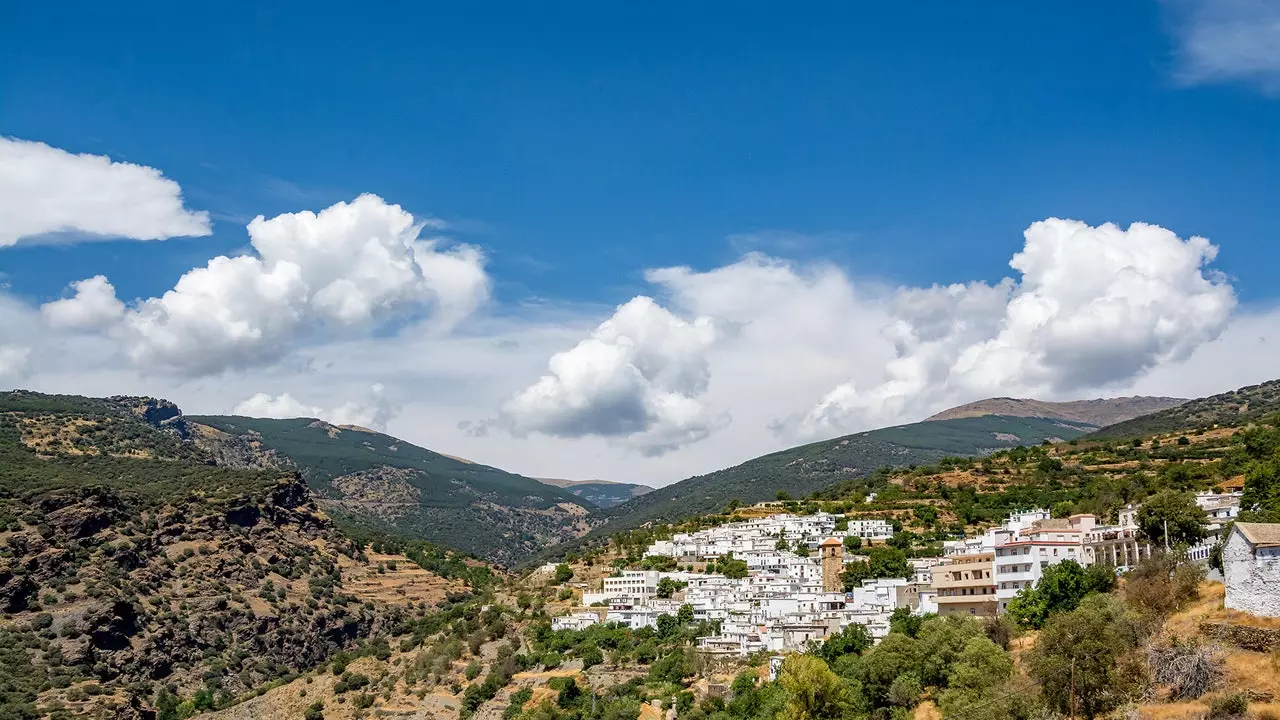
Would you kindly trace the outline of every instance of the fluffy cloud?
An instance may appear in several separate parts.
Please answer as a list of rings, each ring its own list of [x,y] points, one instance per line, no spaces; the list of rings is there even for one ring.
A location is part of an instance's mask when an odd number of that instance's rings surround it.
[[[41,307],[41,313],[46,323],[52,328],[78,330],[93,329],[114,324],[124,315],[125,305],[116,298],[115,289],[105,276],[99,275],[84,280],[73,282],[70,287],[74,292],[74,296],[47,303]]]
[[[0,345],[0,387],[7,387],[25,377],[28,369],[29,348],[12,345]]]
[[[154,168],[122,162],[114,162],[104,156],[71,153],[37,142],[0,137],[0,235],[0,248],[54,233],[79,233],[94,239],[127,238],[139,240],[160,240],[180,236],[203,236],[211,233],[208,213],[188,211],[184,206],[180,186]]]
[[[465,245],[441,251],[438,240],[419,236],[427,223],[417,222],[410,213],[373,195],[362,195],[350,203],[340,202],[322,211],[284,214],[269,220],[259,216],[247,228],[256,256],[218,257],[182,276],[171,290],[114,316],[106,310],[119,304],[104,277],[78,282],[76,297],[46,305],[43,309],[50,322],[99,323],[102,329],[120,339],[127,355],[138,365],[198,376],[277,361],[299,338],[319,328],[338,333],[364,330],[393,319],[426,319],[436,330],[448,330],[488,299],[489,283],[481,251]]]
[[[388,422],[395,414],[396,408],[389,402],[383,385],[375,384],[370,388],[367,399],[359,402],[351,401],[330,409],[304,404],[286,392],[276,396],[258,393],[237,404],[232,410],[233,414],[251,417],[278,418],[317,418],[335,425],[355,425],[385,431]]]
[[[716,338],[715,328],[706,317],[690,321],[679,318],[650,298],[640,295],[616,309],[616,313],[571,349],[555,354],[549,361],[549,373],[508,401],[502,409],[503,422],[518,436],[534,432],[560,437],[601,436],[618,438],[647,455],[657,455],[704,438],[727,421],[700,400],[711,378],[705,354]]]
[[[1080,391],[1123,386],[1154,366],[1182,360],[1224,330],[1236,300],[1226,280],[1204,267],[1216,257],[1216,247],[1200,236],[1184,241],[1166,229],[1136,222],[1125,231],[1109,223],[1095,228],[1077,221],[1051,219],[1033,224],[1024,234],[1025,246],[1009,263],[1022,277],[992,286],[983,283],[900,290],[891,307],[892,320],[882,332],[894,345],[895,357],[886,364],[883,381],[863,391],[856,383],[843,383],[826,394],[808,413],[781,425],[801,436],[819,436],[877,425],[890,418],[919,416],[939,404],[962,402],[992,395],[1026,394],[1044,398],[1065,397]]]
[[[1182,79],[1189,83],[1212,82],[1237,80],[1254,83],[1266,92],[1280,92],[1280,5],[1271,0],[1166,0],[1166,6],[1172,11],[1178,40]]]

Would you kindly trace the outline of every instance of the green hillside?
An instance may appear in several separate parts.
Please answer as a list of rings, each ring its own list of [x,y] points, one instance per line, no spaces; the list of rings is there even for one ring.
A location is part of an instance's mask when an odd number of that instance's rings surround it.
[[[762,456],[733,467],[688,479],[660,489],[603,512],[608,523],[597,533],[610,533],[652,521],[668,521],[721,510],[732,500],[752,503],[775,498],[780,490],[799,498],[838,481],[864,477],[879,467],[899,467],[929,463],[950,456],[981,455],[1020,445],[1036,445],[1046,440],[1070,440],[1095,428],[1090,425],[1040,418],[987,416],[924,422],[881,429],[823,441]]]
[[[566,540],[585,530],[581,517],[595,505],[569,491],[491,467],[448,457],[387,435],[353,427],[342,428],[312,419],[263,419],[233,416],[188,416],[188,422],[217,431],[200,433],[205,444],[237,445],[270,462],[295,466],[330,510],[382,526],[389,531],[437,542],[504,564],[514,563],[546,544]]]
[[[1259,420],[1273,413],[1280,412],[1280,379],[1186,402],[1179,406],[1108,426],[1092,434],[1094,439],[1143,437],[1163,433],[1200,428],[1209,428],[1216,425],[1233,426]]]

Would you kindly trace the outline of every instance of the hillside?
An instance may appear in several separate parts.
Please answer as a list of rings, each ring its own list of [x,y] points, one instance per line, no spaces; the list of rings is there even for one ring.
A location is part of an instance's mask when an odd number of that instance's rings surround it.
[[[548,478],[535,478],[540,482],[567,490],[575,495],[584,499],[599,508],[613,507],[653,491],[653,488],[645,485],[596,480],[578,481]]]
[[[1260,419],[1272,413],[1280,412],[1280,379],[1267,382],[1200,399],[1192,400],[1181,405],[1155,413],[1105,427],[1092,435],[1097,438],[1119,438],[1138,437],[1183,429],[1208,428],[1217,425],[1236,425]]]
[[[871,431],[815,443],[762,456],[733,467],[688,479],[659,489],[602,513],[608,522],[594,533],[608,534],[654,521],[667,521],[721,510],[732,500],[749,503],[773,499],[781,491],[798,498],[839,481],[864,477],[880,467],[898,467],[929,463],[950,456],[982,455],[1009,447],[1076,438],[1095,427],[1087,424],[1032,418],[987,416],[917,423]]]
[[[983,416],[1036,417],[1070,421],[1102,427],[1171,408],[1186,402],[1185,398],[1134,396],[1062,402],[1048,402],[1031,399],[1021,399],[1005,397],[986,399],[952,408],[929,417],[925,421],[934,421]]]
[[[587,530],[585,516],[595,505],[572,492],[491,467],[443,455],[384,434],[353,427],[342,428],[312,419],[262,419],[232,416],[188,416],[196,440],[228,462],[296,468],[327,509],[402,534],[441,543],[502,564],[514,564],[546,545],[574,538]]]
[[[319,508],[295,471],[236,470],[217,466],[188,438],[190,429],[172,404],[148,398],[99,399],[0,392],[0,664],[0,717],[155,717],[155,709],[186,704],[195,709],[231,704],[265,686],[326,662],[335,652],[355,650],[468,591],[468,581],[482,582],[489,576],[445,552],[417,543],[409,553],[440,572],[427,571],[404,555],[373,555],[345,537]]]

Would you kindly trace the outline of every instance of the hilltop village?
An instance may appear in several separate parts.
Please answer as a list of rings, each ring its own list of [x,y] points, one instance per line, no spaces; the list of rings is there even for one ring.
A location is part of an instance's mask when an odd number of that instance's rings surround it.
[[[944,542],[942,557],[908,559],[908,572],[871,570],[874,549],[892,541],[895,526],[883,519],[862,519],[820,511],[809,515],[776,512],[778,503],[764,503],[749,509],[759,516],[653,542],[643,553],[647,566],[672,569],[621,569],[592,588],[582,587],[581,606],[552,619],[553,630],[580,630],[598,623],[620,623],[632,629],[656,628],[662,615],[676,616],[687,605],[694,621],[710,621],[719,633],[698,638],[698,648],[706,653],[743,656],[761,652],[803,651],[856,623],[875,641],[887,636],[894,613],[984,616],[1002,614],[1021,589],[1036,586],[1046,568],[1068,560],[1086,568],[1100,563],[1121,574],[1154,552],[1137,525],[1138,506],[1126,505],[1115,524],[1102,524],[1096,515],[1083,513],[1056,519],[1043,507],[1016,512],[982,534]],[[1186,550],[1189,559],[1205,564],[1227,525],[1239,514],[1241,492],[1197,492],[1194,502],[1205,512],[1204,540]],[[538,571],[553,574],[558,566],[549,563]],[[860,574],[901,576],[859,578]]]

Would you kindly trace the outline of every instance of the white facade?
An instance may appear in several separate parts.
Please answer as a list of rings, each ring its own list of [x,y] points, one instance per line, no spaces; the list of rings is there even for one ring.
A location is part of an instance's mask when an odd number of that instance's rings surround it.
[[[1224,583],[1226,588],[1225,607],[1259,616],[1280,617],[1280,524],[1246,523],[1236,522],[1223,548]]]

